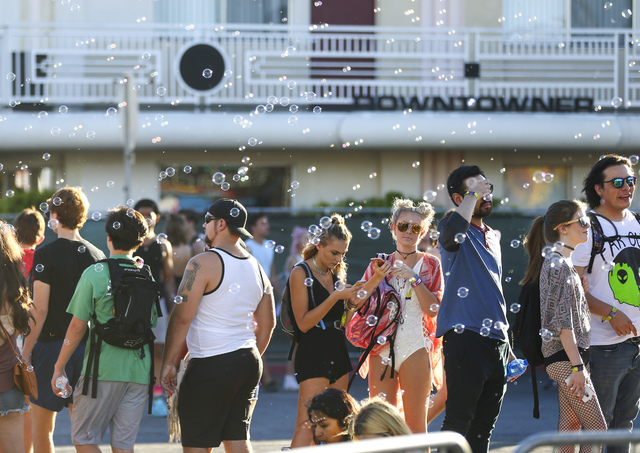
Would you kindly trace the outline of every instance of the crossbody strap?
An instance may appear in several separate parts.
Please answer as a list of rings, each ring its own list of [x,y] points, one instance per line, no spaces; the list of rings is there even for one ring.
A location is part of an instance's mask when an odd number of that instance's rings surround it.
[[[299,264],[304,268],[307,278],[312,278],[313,280],[313,275],[311,270],[307,263],[303,261]],[[312,285],[311,287],[308,287],[308,293],[314,308],[317,307],[315,300],[313,289]],[[321,319],[319,323],[318,323],[320,327],[322,330],[326,330],[325,322]]]
[[[7,339],[7,341],[10,345],[14,353],[14,354],[20,363],[24,363],[20,356],[17,352],[11,341],[10,337],[7,331],[1,321],[0,322],[0,326],[2,329]]]

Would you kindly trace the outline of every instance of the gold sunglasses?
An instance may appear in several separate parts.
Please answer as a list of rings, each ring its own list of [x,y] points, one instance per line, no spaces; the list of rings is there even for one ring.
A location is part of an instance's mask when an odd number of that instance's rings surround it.
[[[422,232],[423,228],[422,225],[418,224],[411,224],[407,222],[398,222],[396,225],[397,229],[401,232],[406,232],[410,225],[411,229],[411,230],[414,234],[418,235]]]
[[[579,222],[581,227],[585,228],[589,228],[591,225],[590,220],[588,216],[584,216],[567,222],[564,222],[555,227],[554,230],[556,230],[561,226],[566,225],[570,225],[574,223]]]

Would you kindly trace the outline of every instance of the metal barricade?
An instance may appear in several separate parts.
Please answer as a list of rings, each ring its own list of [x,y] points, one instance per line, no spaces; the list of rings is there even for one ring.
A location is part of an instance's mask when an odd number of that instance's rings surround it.
[[[597,452],[600,445],[623,445],[632,444],[632,452],[636,451],[639,443],[640,445],[640,433],[636,433],[623,430],[609,430],[611,431],[569,432],[544,432],[532,435],[524,439],[512,453],[527,453],[539,448],[552,447],[552,448],[569,445],[591,445],[592,452]]]
[[[458,433],[446,431],[429,434],[422,434],[388,437],[370,439],[354,442],[342,442],[329,444],[321,446],[308,447],[295,449],[296,453],[347,453],[379,453],[402,452],[412,453],[425,451],[427,448],[438,449],[438,453],[471,453],[471,449],[465,438]]]

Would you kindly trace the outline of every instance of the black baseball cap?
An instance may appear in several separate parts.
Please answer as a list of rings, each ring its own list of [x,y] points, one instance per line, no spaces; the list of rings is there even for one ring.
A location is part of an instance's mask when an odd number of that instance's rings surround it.
[[[245,229],[247,218],[247,212],[243,205],[234,199],[224,198],[220,198],[209,207],[208,212],[217,219],[224,219],[229,227],[236,232],[250,238],[254,237]]]

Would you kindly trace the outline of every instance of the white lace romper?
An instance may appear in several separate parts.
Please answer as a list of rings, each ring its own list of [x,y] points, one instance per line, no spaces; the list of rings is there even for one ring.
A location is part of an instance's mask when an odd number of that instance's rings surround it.
[[[401,297],[401,315],[400,322],[397,329],[394,345],[395,359],[395,365],[394,369],[398,371],[405,360],[415,352],[423,348],[430,352],[432,344],[431,340],[426,332],[426,326],[424,326],[423,313],[418,300],[410,284],[407,279],[392,279],[391,283]],[[382,363],[390,365],[389,354],[389,346],[379,354]],[[421,266],[424,260],[420,259],[413,269],[417,275],[421,275]]]

